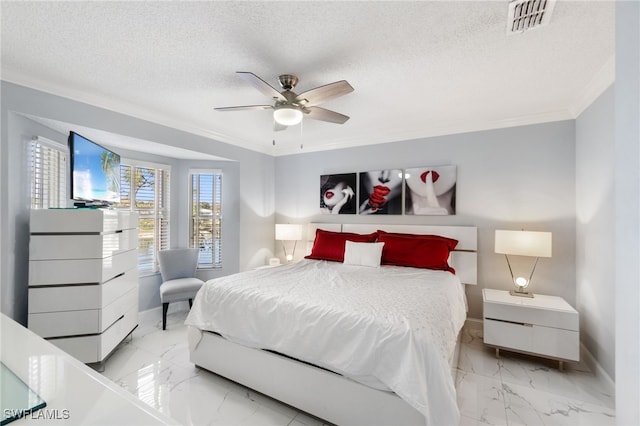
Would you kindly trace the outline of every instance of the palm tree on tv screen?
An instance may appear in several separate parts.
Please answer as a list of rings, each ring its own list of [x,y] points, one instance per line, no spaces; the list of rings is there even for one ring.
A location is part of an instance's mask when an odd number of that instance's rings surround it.
[[[101,166],[104,173],[108,180],[108,190],[115,194],[120,194],[120,170],[119,166],[120,160],[118,155],[104,150],[101,154]]]

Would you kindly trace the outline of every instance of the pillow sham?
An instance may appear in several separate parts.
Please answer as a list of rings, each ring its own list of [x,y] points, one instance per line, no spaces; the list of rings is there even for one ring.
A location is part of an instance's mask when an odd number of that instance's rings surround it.
[[[347,240],[345,243],[344,264],[372,267],[379,267],[381,262],[381,257],[384,244],[383,242],[369,243],[355,242]]]
[[[455,274],[455,269],[448,264],[452,243],[441,237],[435,236],[437,238],[417,238],[391,235],[383,232],[378,237],[378,241],[385,243],[382,253],[382,257],[381,264],[403,266],[449,271]]]
[[[344,262],[345,244],[346,241],[373,243],[377,237],[377,233],[365,234],[350,233],[336,232],[317,229],[316,235],[311,253],[304,258],[310,259],[336,261],[339,262]]]
[[[450,250],[454,250],[457,245],[459,241],[454,239],[438,235],[428,234],[421,234],[399,233],[395,233],[387,232],[382,230],[378,230],[377,232],[379,236],[382,235],[420,239],[441,240],[446,242]]]

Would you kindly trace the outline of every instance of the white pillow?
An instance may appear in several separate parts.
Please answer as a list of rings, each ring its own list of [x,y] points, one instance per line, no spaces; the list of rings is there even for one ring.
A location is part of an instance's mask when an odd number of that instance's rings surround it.
[[[380,267],[382,250],[385,242],[373,243],[347,241],[345,243],[344,264],[374,267]]]

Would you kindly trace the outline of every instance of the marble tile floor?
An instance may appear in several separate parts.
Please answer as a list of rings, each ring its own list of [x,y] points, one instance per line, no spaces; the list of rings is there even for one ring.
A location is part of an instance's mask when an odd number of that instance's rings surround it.
[[[458,405],[461,412],[460,425],[587,425],[597,426],[615,425],[615,404],[613,387],[605,381],[597,378],[583,362],[577,363],[565,362],[563,372],[558,369],[559,362],[500,350],[500,358],[496,358],[494,349],[483,345],[481,323],[468,323],[463,331],[456,386]]]
[[[141,313],[139,326],[105,363],[103,374],[145,402],[185,425],[255,425],[316,426],[327,424],[319,419],[190,364],[184,322],[187,310],[170,311],[167,320],[167,331],[161,331],[161,310]],[[495,358],[495,350],[483,346],[480,325],[471,323],[464,330],[456,384],[462,425],[615,425],[613,392],[602,383],[582,364],[566,365],[564,372],[558,371],[556,363],[537,358],[502,352],[500,358]]]

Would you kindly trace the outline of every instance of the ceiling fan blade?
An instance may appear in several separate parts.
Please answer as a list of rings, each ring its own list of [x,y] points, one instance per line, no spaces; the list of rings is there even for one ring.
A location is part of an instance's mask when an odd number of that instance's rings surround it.
[[[261,78],[250,72],[237,72],[242,78],[261,92],[269,97],[277,100],[286,101],[287,99],[276,89],[263,80]]]
[[[224,107],[220,107],[214,108],[214,110],[219,111],[232,111],[253,110],[260,110],[273,109],[273,106],[269,105],[249,105],[247,106],[240,106]]]
[[[309,118],[322,121],[330,122],[338,124],[344,124],[350,117],[330,110],[319,107],[312,106],[304,109],[305,115]]]
[[[296,97],[295,101],[301,103],[307,107],[318,105],[325,102],[340,96],[342,96],[354,91],[353,87],[345,80],[341,80],[336,82],[321,86],[307,91],[300,94]]]

